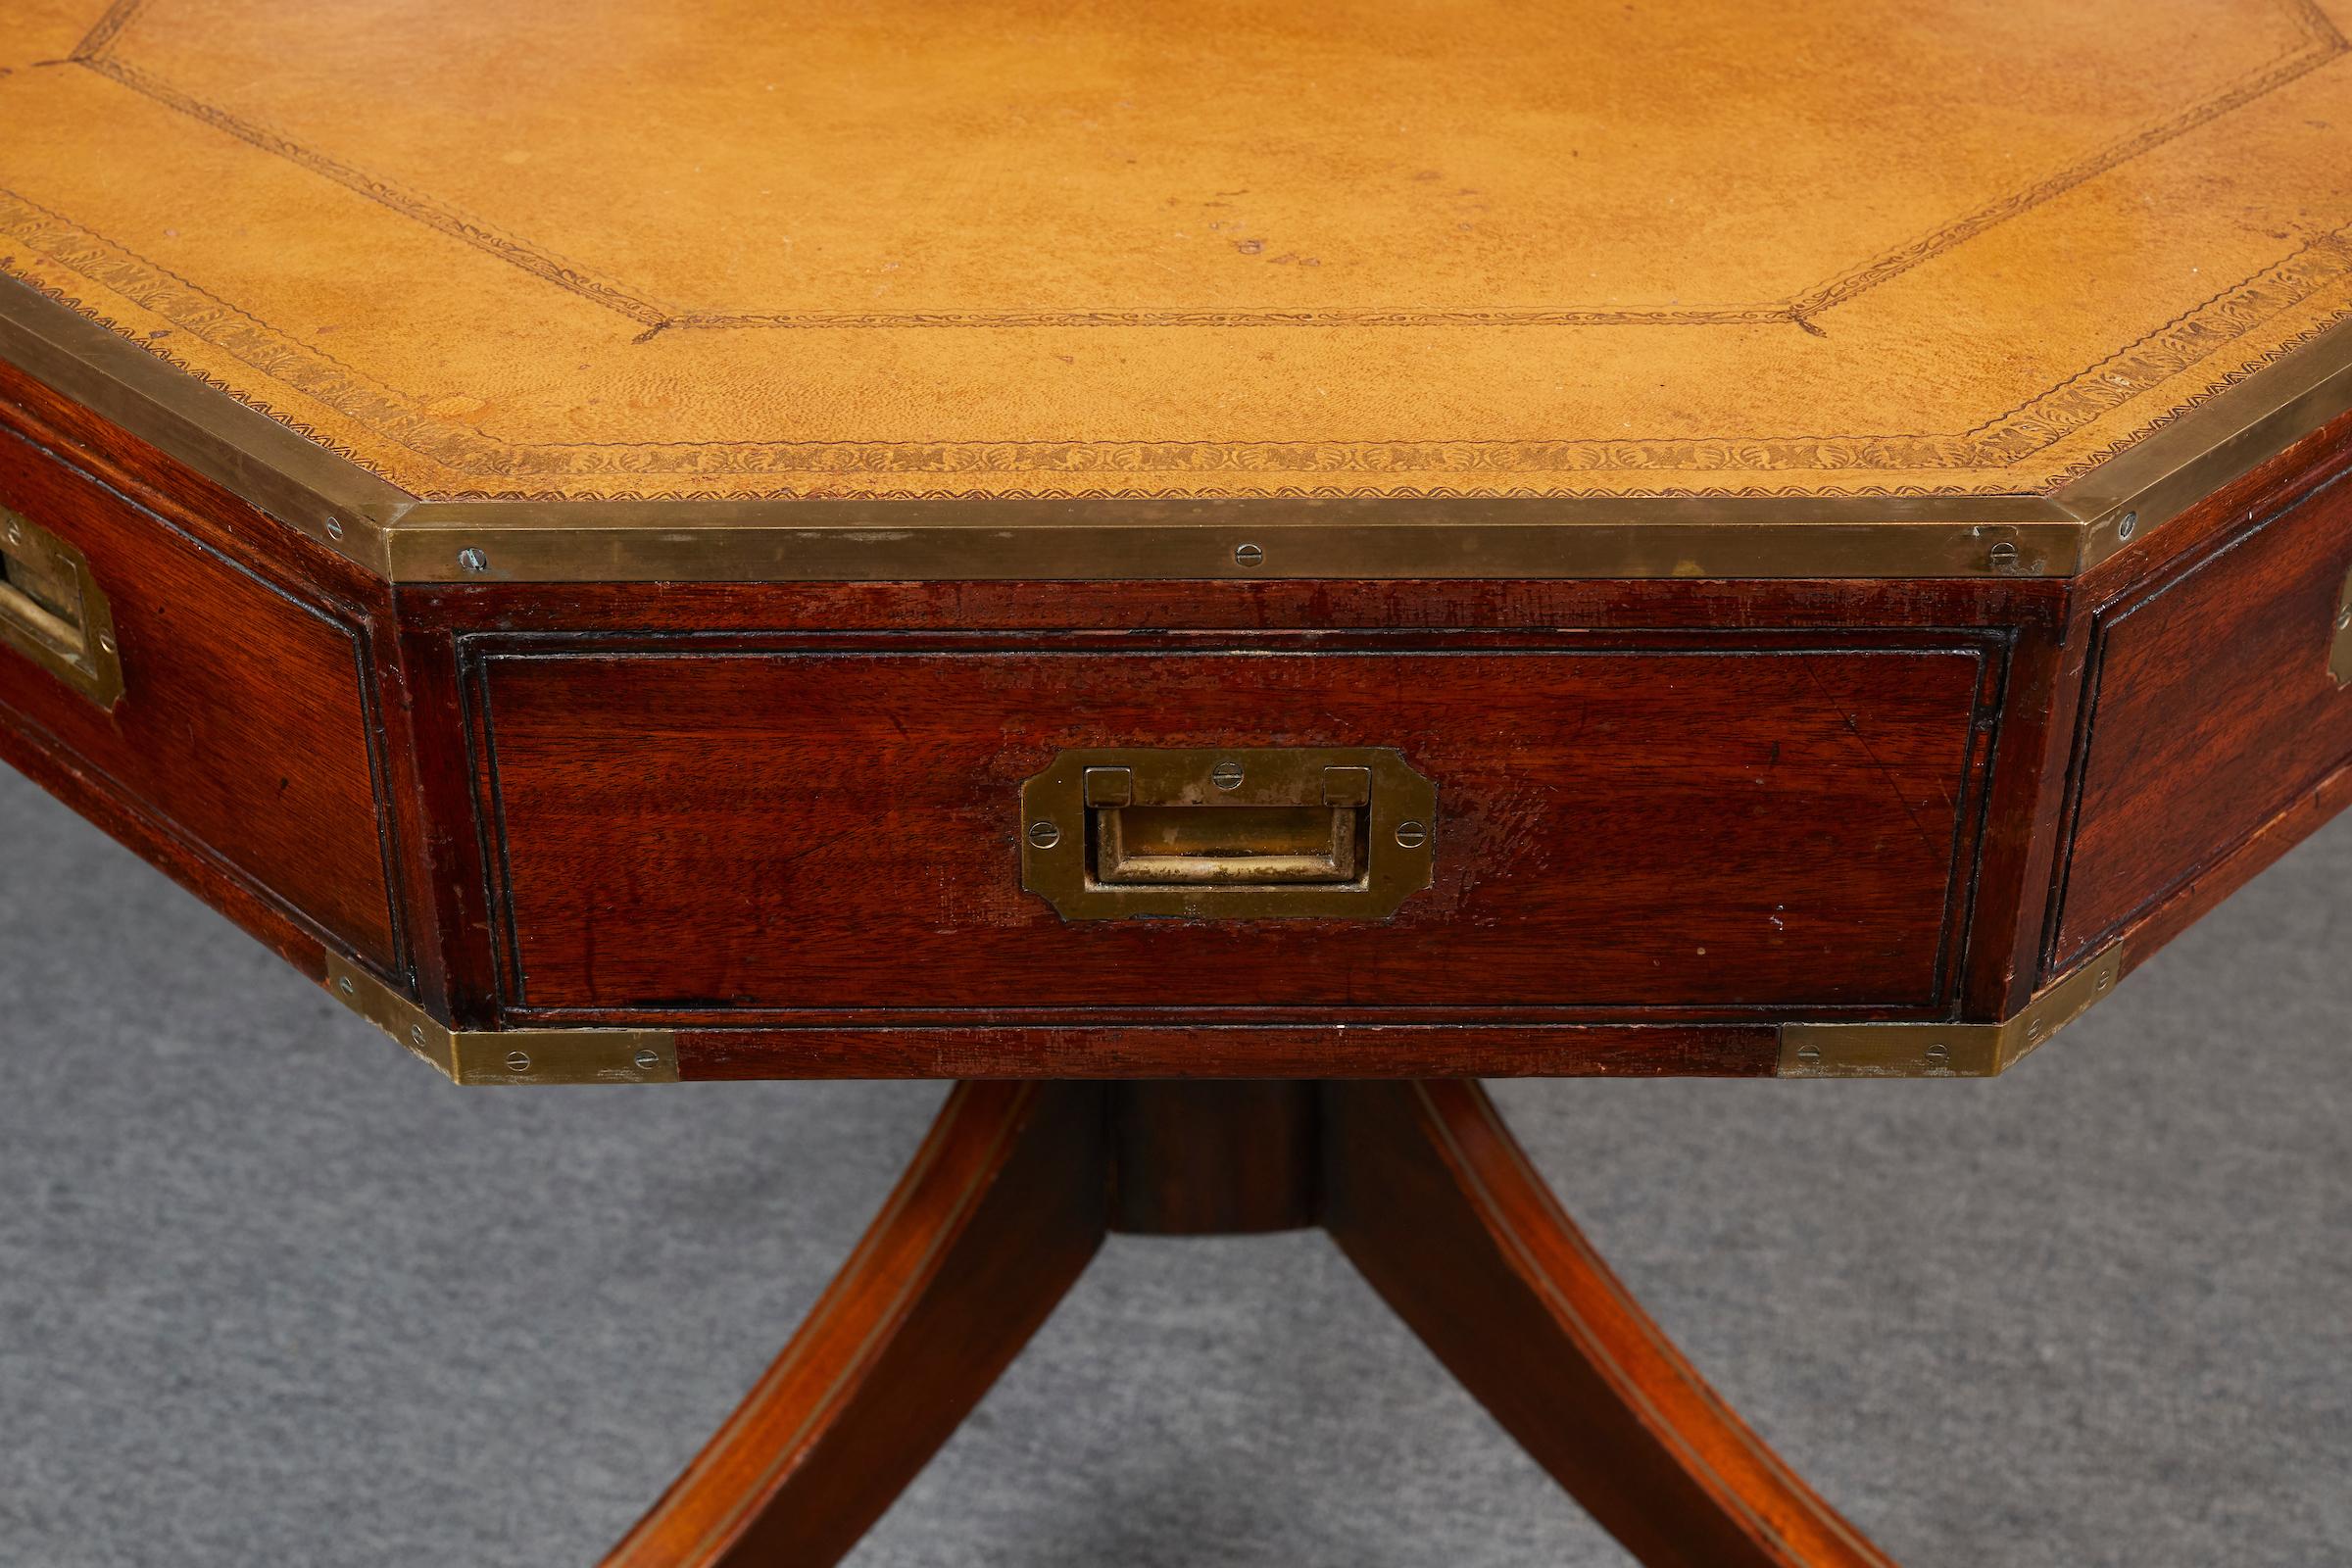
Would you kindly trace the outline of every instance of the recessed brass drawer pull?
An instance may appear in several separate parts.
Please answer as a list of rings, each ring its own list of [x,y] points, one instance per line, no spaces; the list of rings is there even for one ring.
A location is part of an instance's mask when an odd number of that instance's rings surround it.
[[[8,510],[0,508],[0,639],[103,708],[111,710],[122,692],[122,680],[109,606],[81,553],[60,538]]]
[[[2332,632],[2329,648],[2329,669],[2338,687],[2352,685],[2352,574],[2348,574],[2340,588],[2333,608]]]
[[[1155,916],[1224,919],[1282,917],[1385,919],[1433,877],[1437,789],[1393,749],[1076,750],[1065,752],[1022,788],[1023,887],[1048,899],[1067,920]]]

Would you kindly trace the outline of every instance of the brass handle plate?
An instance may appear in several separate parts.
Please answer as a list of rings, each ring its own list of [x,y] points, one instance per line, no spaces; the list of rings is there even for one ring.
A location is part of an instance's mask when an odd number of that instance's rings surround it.
[[[2339,688],[2352,684],[2352,574],[2348,574],[2339,589],[2332,612],[2332,632],[2329,647],[2329,670]]]
[[[1291,749],[1082,749],[1066,751],[1021,787],[1022,886],[1048,900],[1066,920],[1145,917],[1211,919],[1297,917],[1385,920],[1411,895],[1433,881],[1437,788],[1392,748],[1295,748]]]
[[[14,513],[0,507],[0,641],[43,667],[101,708],[111,710],[122,693],[122,677],[109,605],[82,554],[62,539]]]

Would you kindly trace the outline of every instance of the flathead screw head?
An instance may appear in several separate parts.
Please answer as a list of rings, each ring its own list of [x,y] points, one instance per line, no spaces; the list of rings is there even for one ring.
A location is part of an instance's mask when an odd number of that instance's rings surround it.
[[[519,1074],[528,1072],[531,1067],[531,1059],[526,1053],[518,1050],[508,1053],[505,1058],[505,1064],[510,1071]]]
[[[1245,568],[1254,569],[1263,564],[1265,558],[1263,549],[1254,543],[1244,543],[1237,546],[1234,552],[1234,559],[1237,564]]]
[[[648,1071],[654,1069],[659,1063],[660,1058],[657,1053],[649,1048],[642,1048],[634,1054],[633,1060],[638,1069]]]
[[[486,572],[489,568],[489,562],[486,553],[478,547],[466,547],[459,552],[457,559],[462,569],[471,573]]]
[[[1213,766],[1209,775],[1212,783],[1219,789],[1229,791],[1236,789],[1244,782],[1245,774],[1240,764],[1231,760],[1222,760]]]
[[[328,517],[325,523],[325,532],[330,540],[339,542],[343,538],[344,532],[343,525],[339,519]]]
[[[409,1038],[412,1045],[419,1049],[423,1048],[425,1044],[425,1035],[423,1027],[419,1024],[412,1026],[409,1034]]]
[[[347,998],[355,995],[355,987],[351,978],[347,976],[339,979],[338,986],[339,993]]]
[[[1940,1042],[1929,1046],[1925,1052],[1925,1058],[1931,1067],[1941,1067],[1948,1064],[1949,1056],[1949,1048]]]
[[[2138,519],[2136,512],[2128,512],[2119,518],[2117,524],[2117,538],[2122,541],[2127,541],[2133,537],[2137,527]]]
[[[2352,629],[2352,605],[2348,605],[2340,609],[2335,619],[2335,625],[2338,630]]]
[[[2018,548],[2014,543],[2007,541],[1998,541],[1989,548],[1987,559],[1989,566],[1995,570],[2006,571],[2016,567],[2020,559]]]
[[[1817,1067],[1822,1059],[1822,1053],[1817,1046],[1807,1045],[1799,1048],[1795,1055],[1800,1064],[1810,1067]]]
[[[1031,823],[1027,835],[1030,843],[1040,849],[1051,849],[1059,842],[1061,834],[1057,825],[1051,821],[1041,820]]]
[[[99,646],[103,652],[112,656],[118,652],[118,646],[115,637],[110,633],[101,633],[98,639]]]
[[[1396,841],[1401,848],[1416,849],[1428,842],[1428,831],[1425,824],[1417,820],[1406,820],[1398,824],[1395,833]]]

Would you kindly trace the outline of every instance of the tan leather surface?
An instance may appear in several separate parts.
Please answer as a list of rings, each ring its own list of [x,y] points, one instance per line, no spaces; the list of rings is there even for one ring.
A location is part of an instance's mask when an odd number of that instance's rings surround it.
[[[1454,0],[1040,4],[1040,0],[8,0],[0,22],[0,266],[420,496],[2040,493],[2352,313],[2352,0]]]

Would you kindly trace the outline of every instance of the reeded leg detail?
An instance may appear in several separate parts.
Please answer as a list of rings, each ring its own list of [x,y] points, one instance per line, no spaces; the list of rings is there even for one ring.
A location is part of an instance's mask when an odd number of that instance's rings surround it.
[[[1550,1473],[1642,1563],[1658,1568],[1889,1568],[1892,1562],[1813,1493],[1720,1399],[1609,1271],[1558,1204],[1477,1084],[1463,1081],[1329,1083],[1324,1102],[1325,1222],[1350,1259],[1442,1360]]]
[[[1104,1234],[1108,1207],[1102,1090],[1077,1084],[959,1084],[890,1200],[798,1334],[706,1448],[607,1559],[606,1568],[824,1568],[842,1558],[961,1422],[1087,1266]]]

